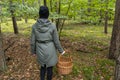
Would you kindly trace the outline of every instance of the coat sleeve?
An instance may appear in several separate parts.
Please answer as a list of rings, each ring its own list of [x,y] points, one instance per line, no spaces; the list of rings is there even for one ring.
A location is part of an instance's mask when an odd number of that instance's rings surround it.
[[[32,26],[31,39],[31,52],[32,54],[36,54],[36,44],[35,41],[36,43],[35,39],[36,41],[35,34],[34,27]]]
[[[55,46],[58,50],[61,54],[63,51],[64,51],[59,40],[58,33],[56,27],[54,25],[53,34],[53,41],[55,45]]]

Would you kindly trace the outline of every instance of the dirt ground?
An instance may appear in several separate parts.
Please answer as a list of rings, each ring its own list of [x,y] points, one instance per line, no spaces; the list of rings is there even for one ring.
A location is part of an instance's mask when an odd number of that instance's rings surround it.
[[[5,49],[6,60],[7,66],[7,71],[5,72],[1,72],[0,75],[0,80],[40,80],[39,77],[39,65],[36,60],[36,56],[31,55],[30,48],[30,38],[26,37],[20,37],[13,35],[11,36],[4,36],[3,39],[3,49]],[[72,47],[71,48],[72,43],[69,40],[65,39],[61,39],[62,44],[64,48],[68,50],[68,54],[69,52],[70,51]],[[63,78],[64,76],[58,74],[54,74],[53,76],[53,80],[63,80]],[[71,78],[71,80],[82,80],[81,75],[76,76],[78,77]]]

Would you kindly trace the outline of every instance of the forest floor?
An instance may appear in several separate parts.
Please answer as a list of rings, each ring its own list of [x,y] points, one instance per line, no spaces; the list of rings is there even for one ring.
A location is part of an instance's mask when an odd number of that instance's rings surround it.
[[[55,66],[53,72],[54,70],[53,80],[113,80],[114,74],[114,69],[115,63],[113,60],[109,60],[108,57],[109,44],[111,35],[111,27],[109,27],[109,31],[108,34],[104,34],[102,30],[103,27],[99,26],[83,25],[67,25],[63,30],[61,34],[61,38],[60,38],[62,45],[68,52],[72,57],[73,61],[73,70],[71,74],[67,75],[62,75],[58,74],[57,69]],[[1,71],[0,74],[0,80],[39,80],[39,66],[36,60],[36,56],[32,56],[30,52],[30,33],[31,29],[27,28],[19,28],[21,34],[20,35],[16,35],[6,32],[6,30],[4,30],[5,33],[3,39],[4,46],[3,44],[4,49],[8,48],[7,49],[5,52],[7,64],[7,70],[4,72]],[[18,23],[18,25],[21,25],[23,23]],[[24,29],[24,33],[23,31]]]

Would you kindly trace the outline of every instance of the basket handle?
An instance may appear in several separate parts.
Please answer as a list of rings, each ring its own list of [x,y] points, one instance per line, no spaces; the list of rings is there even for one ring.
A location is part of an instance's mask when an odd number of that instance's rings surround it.
[[[60,60],[60,57],[64,55],[65,54],[61,55],[63,54],[60,54],[58,59]],[[67,54],[69,54],[69,58],[71,59],[72,62],[72,59],[70,53]]]

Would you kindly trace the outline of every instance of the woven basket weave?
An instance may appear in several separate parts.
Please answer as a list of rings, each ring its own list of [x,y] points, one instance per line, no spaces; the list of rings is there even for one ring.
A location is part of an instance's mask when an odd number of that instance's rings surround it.
[[[60,74],[64,74],[62,75],[70,74],[72,72],[72,68],[73,66],[71,56],[68,57],[62,56],[60,54],[57,65],[59,75]]]

